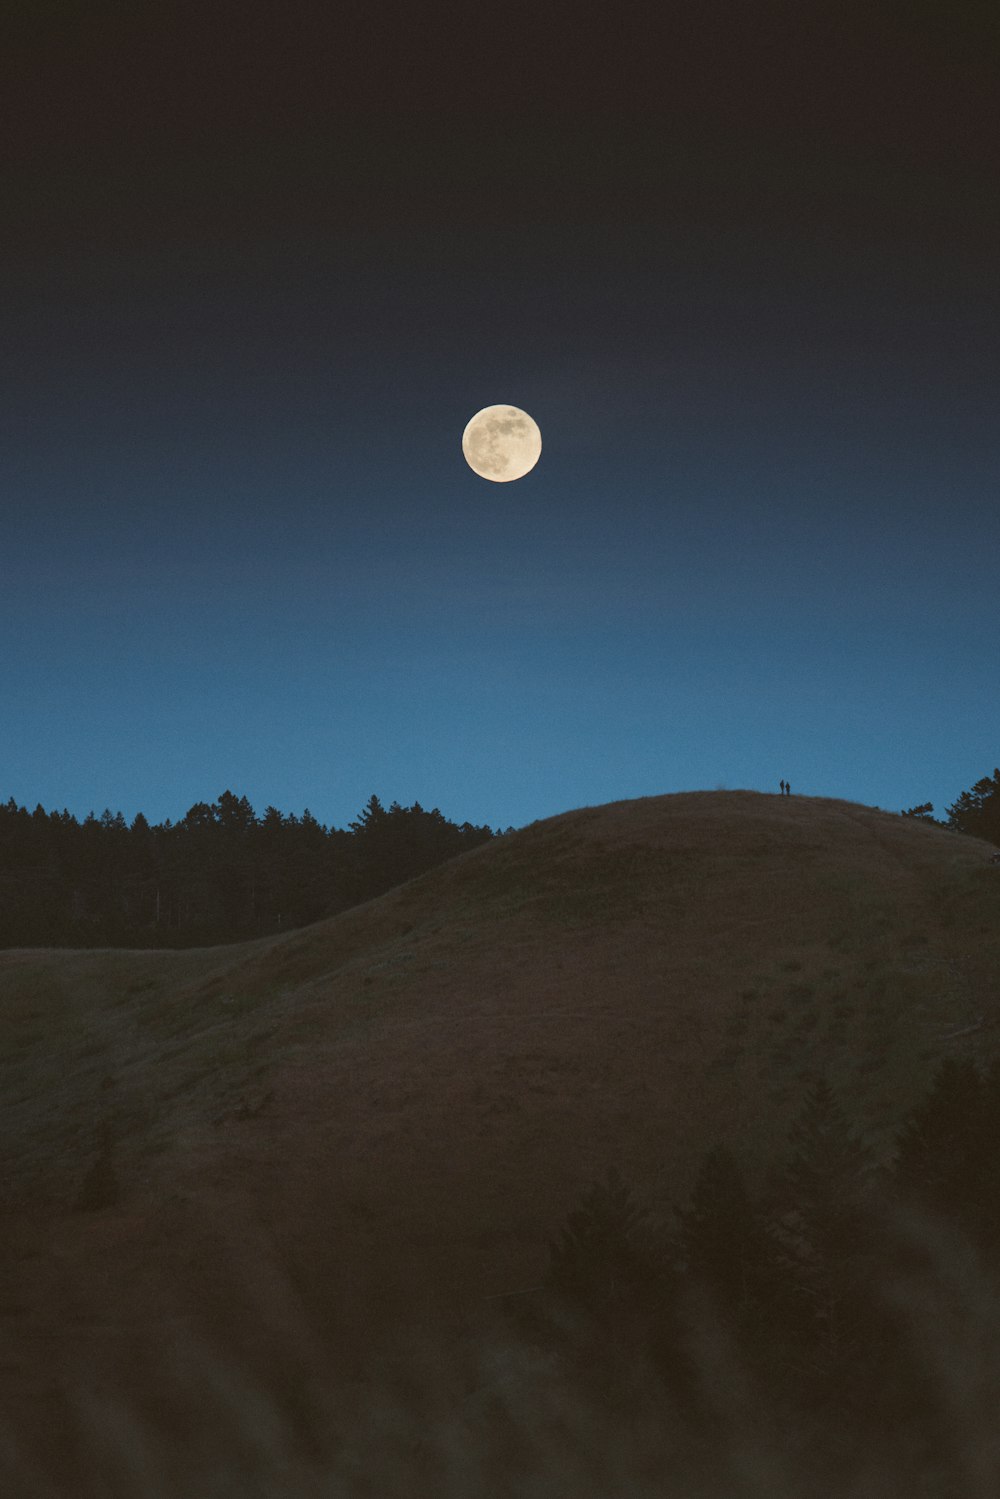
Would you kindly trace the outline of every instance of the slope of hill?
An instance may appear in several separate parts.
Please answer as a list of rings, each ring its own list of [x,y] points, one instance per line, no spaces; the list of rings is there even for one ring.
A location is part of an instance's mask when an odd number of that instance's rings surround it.
[[[824,1071],[859,1126],[880,1149],[945,1054],[995,1054],[1000,1016],[1000,871],[988,864],[989,846],[920,822],[841,801],[731,792],[664,796],[577,810],[508,834],[360,907],[306,929],[240,946],[179,952],[23,951],[0,953],[4,1037],[7,1366],[25,1410],[56,1409],[85,1363],[133,1372],[180,1327],[202,1326],[274,1369],[292,1324],[311,1342],[332,1336],[347,1371],[408,1315],[459,1328],[474,1325],[495,1298],[537,1283],[551,1233],[585,1187],[613,1164],[663,1210],[684,1197],[704,1148],[720,1139],[737,1146],[753,1169],[776,1155],[811,1077]]]

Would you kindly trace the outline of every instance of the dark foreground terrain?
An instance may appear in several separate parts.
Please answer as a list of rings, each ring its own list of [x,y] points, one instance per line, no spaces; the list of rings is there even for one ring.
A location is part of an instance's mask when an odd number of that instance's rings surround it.
[[[618,1171],[652,1224],[671,1225],[714,1145],[735,1152],[749,1192],[763,1195],[821,1078],[875,1174],[892,1166],[900,1127],[947,1059],[988,1069],[1000,1049],[1000,874],[980,841],[852,803],[735,793],[692,793],[578,810],[497,839],[365,905],[298,931],[234,947],[165,952],[16,950],[0,954],[4,1106],[0,1479],[12,1495],[134,1496],[593,1495],[919,1494],[994,1495],[1000,1476],[995,1393],[1000,1387],[996,1277],[973,1234],[923,1211],[898,1212],[880,1228],[879,1273],[922,1368],[936,1460],[861,1432],[851,1402],[797,1409],[774,1398],[766,1363],[735,1339],[717,1304],[697,1289],[639,1291],[610,1274],[596,1298],[553,1280],[553,1242],[594,1186]],[[623,1208],[614,1234],[635,1242]]]

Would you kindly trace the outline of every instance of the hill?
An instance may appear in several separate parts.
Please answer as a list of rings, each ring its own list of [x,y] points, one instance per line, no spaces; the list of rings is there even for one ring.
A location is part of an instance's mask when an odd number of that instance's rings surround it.
[[[719,791],[655,797],[568,812],[483,845],[361,907],[295,932],[234,947],[164,952],[20,950],[0,953],[5,1061],[6,1377],[25,1423],[72,1400],[83,1366],[155,1394],[154,1353],[191,1329],[275,1374],[334,1345],[342,1372],[358,1377],[380,1342],[390,1347],[406,1319],[459,1334],[481,1324],[495,1299],[538,1283],[552,1232],[588,1184],[614,1165],[663,1211],[683,1200],[705,1147],[726,1140],[757,1170],[779,1153],[810,1078],[825,1073],[858,1126],[882,1150],[944,1055],[995,1055],[1000,1017],[1000,871],[988,864],[991,846],[924,823],[842,801]]]

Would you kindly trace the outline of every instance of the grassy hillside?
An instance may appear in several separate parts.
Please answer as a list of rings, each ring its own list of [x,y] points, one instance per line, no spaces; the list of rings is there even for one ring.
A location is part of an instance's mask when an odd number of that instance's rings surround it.
[[[394,1345],[403,1317],[461,1336],[483,1323],[494,1300],[538,1282],[552,1231],[588,1184],[615,1165],[662,1210],[683,1199],[706,1146],[727,1140],[756,1168],[775,1158],[811,1078],[821,1071],[879,1150],[945,1055],[994,1056],[1000,1018],[1000,870],[987,864],[990,846],[919,822],[841,801],[718,791],[651,798],[570,812],[505,836],[331,921],[243,946],[178,952],[0,952],[4,1083],[6,1375],[24,1429],[73,1398],[83,1367],[149,1387],[155,1351],[195,1328],[293,1389],[302,1359],[313,1369],[334,1346],[344,1378],[359,1378],[373,1347]]]

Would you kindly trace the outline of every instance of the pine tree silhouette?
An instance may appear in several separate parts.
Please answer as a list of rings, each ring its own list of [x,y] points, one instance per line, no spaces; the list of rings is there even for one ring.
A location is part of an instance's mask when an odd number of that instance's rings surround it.
[[[968,791],[964,791],[947,810],[948,824],[961,831],[1000,845],[1000,768],[995,768],[992,777],[983,777]]]
[[[735,1320],[743,1320],[768,1297],[773,1285],[773,1246],[763,1217],[751,1197],[736,1155],[725,1145],[715,1145],[704,1155],[687,1208],[675,1209],[677,1224],[675,1241],[686,1275],[704,1284],[723,1310]]]
[[[610,1167],[603,1181],[596,1182],[588,1189],[579,1208],[570,1212],[556,1239],[550,1245],[550,1263],[545,1279],[546,1288],[584,1302],[592,1310],[602,1309],[625,1301],[647,1277],[651,1254],[651,1222],[648,1210],[638,1203],[630,1186],[624,1181],[614,1167]]]
[[[983,1250],[994,1254],[997,1224],[1000,1217],[1000,1194],[995,1163],[996,1131],[1000,1123],[1000,1070],[995,1062],[985,1077],[970,1059],[944,1058],[925,1097],[908,1115],[898,1134],[894,1178],[898,1192],[954,1224]]]
[[[796,1348],[789,1370],[818,1401],[848,1404],[856,1367],[864,1355],[873,1315],[868,1294],[879,1260],[872,1208],[880,1178],[870,1149],[851,1126],[826,1079],[820,1076],[813,1084],[790,1133],[791,1157],[778,1176],[771,1195],[772,1229],[786,1278],[786,1295],[774,1313],[785,1321],[791,1345]]]

